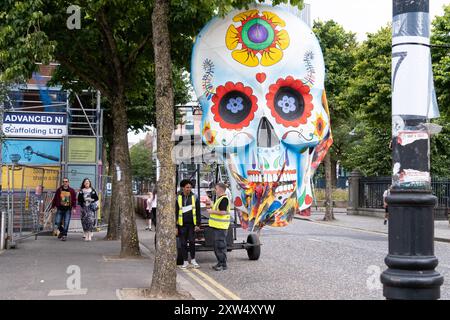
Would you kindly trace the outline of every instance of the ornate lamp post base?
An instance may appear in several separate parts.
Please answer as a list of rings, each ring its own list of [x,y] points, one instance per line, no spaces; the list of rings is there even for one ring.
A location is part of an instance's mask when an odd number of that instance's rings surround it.
[[[432,195],[431,191],[421,190],[415,190],[393,189],[387,199],[389,210],[389,253],[384,260],[388,268],[381,274],[381,281],[383,285],[383,295],[388,299],[402,300],[407,299],[415,300],[440,299],[440,287],[443,283],[443,276],[433,269],[438,265],[438,260],[434,255],[434,225],[433,208],[436,202],[436,197]]]

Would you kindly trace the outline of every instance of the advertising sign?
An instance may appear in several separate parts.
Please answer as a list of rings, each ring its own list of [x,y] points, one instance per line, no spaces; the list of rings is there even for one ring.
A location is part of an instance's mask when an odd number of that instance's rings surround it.
[[[43,186],[45,190],[56,190],[57,187],[59,187],[59,180],[60,168],[59,166],[43,167],[36,168],[30,167],[19,167],[21,166],[14,167],[14,172],[11,165],[8,173],[8,166],[2,166],[2,180],[5,188],[9,187],[8,186],[8,176],[9,178],[9,186],[16,190],[26,189],[30,189],[35,190],[37,186]],[[14,175],[14,181],[12,180]]]
[[[77,163],[96,163],[96,138],[80,138],[70,137],[68,140],[68,162]]]
[[[58,138],[67,134],[67,118],[66,114],[58,113],[45,113],[15,112],[5,112],[2,130],[5,136],[26,137]]]
[[[5,164],[13,164],[11,163],[30,165],[58,165],[61,161],[61,156],[62,140],[53,140],[7,139],[2,142],[2,163]]]
[[[96,166],[94,165],[68,165],[68,169],[67,176],[69,178],[70,184],[71,187],[76,190],[80,189],[81,184],[84,179],[85,178],[86,178],[90,179],[91,183],[94,188],[96,188]]]

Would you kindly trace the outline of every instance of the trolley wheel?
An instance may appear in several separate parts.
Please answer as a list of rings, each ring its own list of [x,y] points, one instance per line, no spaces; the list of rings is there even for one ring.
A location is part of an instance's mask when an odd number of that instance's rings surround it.
[[[247,248],[246,248],[248,256],[250,260],[258,260],[260,256],[260,253],[261,251],[259,238],[257,234],[249,234],[247,238],[247,243],[253,245]]]

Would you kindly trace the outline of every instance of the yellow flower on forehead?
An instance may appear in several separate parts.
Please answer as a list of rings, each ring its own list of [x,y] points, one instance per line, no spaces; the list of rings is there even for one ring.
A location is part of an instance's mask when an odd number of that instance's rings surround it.
[[[244,12],[243,12],[237,15],[233,18],[233,21],[238,22],[244,21],[250,17],[253,17],[258,15],[258,10],[249,10]]]
[[[231,54],[233,59],[244,65],[251,67],[255,67],[260,64],[263,66],[270,66],[279,62],[283,57],[283,50],[288,48],[290,41],[288,31],[278,28],[286,26],[286,22],[273,12],[265,11],[260,14],[258,10],[249,10],[240,13],[233,17],[233,21],[240,23],[239,27],[232,24],[228,27],[225,38],[225,42],[228,49],[233,51]]]

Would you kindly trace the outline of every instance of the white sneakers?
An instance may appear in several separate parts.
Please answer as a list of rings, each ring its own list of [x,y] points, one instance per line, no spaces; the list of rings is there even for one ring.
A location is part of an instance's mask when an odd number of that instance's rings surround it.
[[[200,265],[194,260],[196,259],[192,259],[190,264],[188,261],[184,261],[183,263],[184,264],[179,267],[182,269],[186,269],[190,267],[195,268],[195,269],[200,268]]]
[[[92,241],[93,233],[94,232],[84,232],[84,237],[83,235],[84,241]]]
[[[200,268],[200,266],[196,261],[195,259],[192,259],[191,262],[192,267],[195,268]]]

